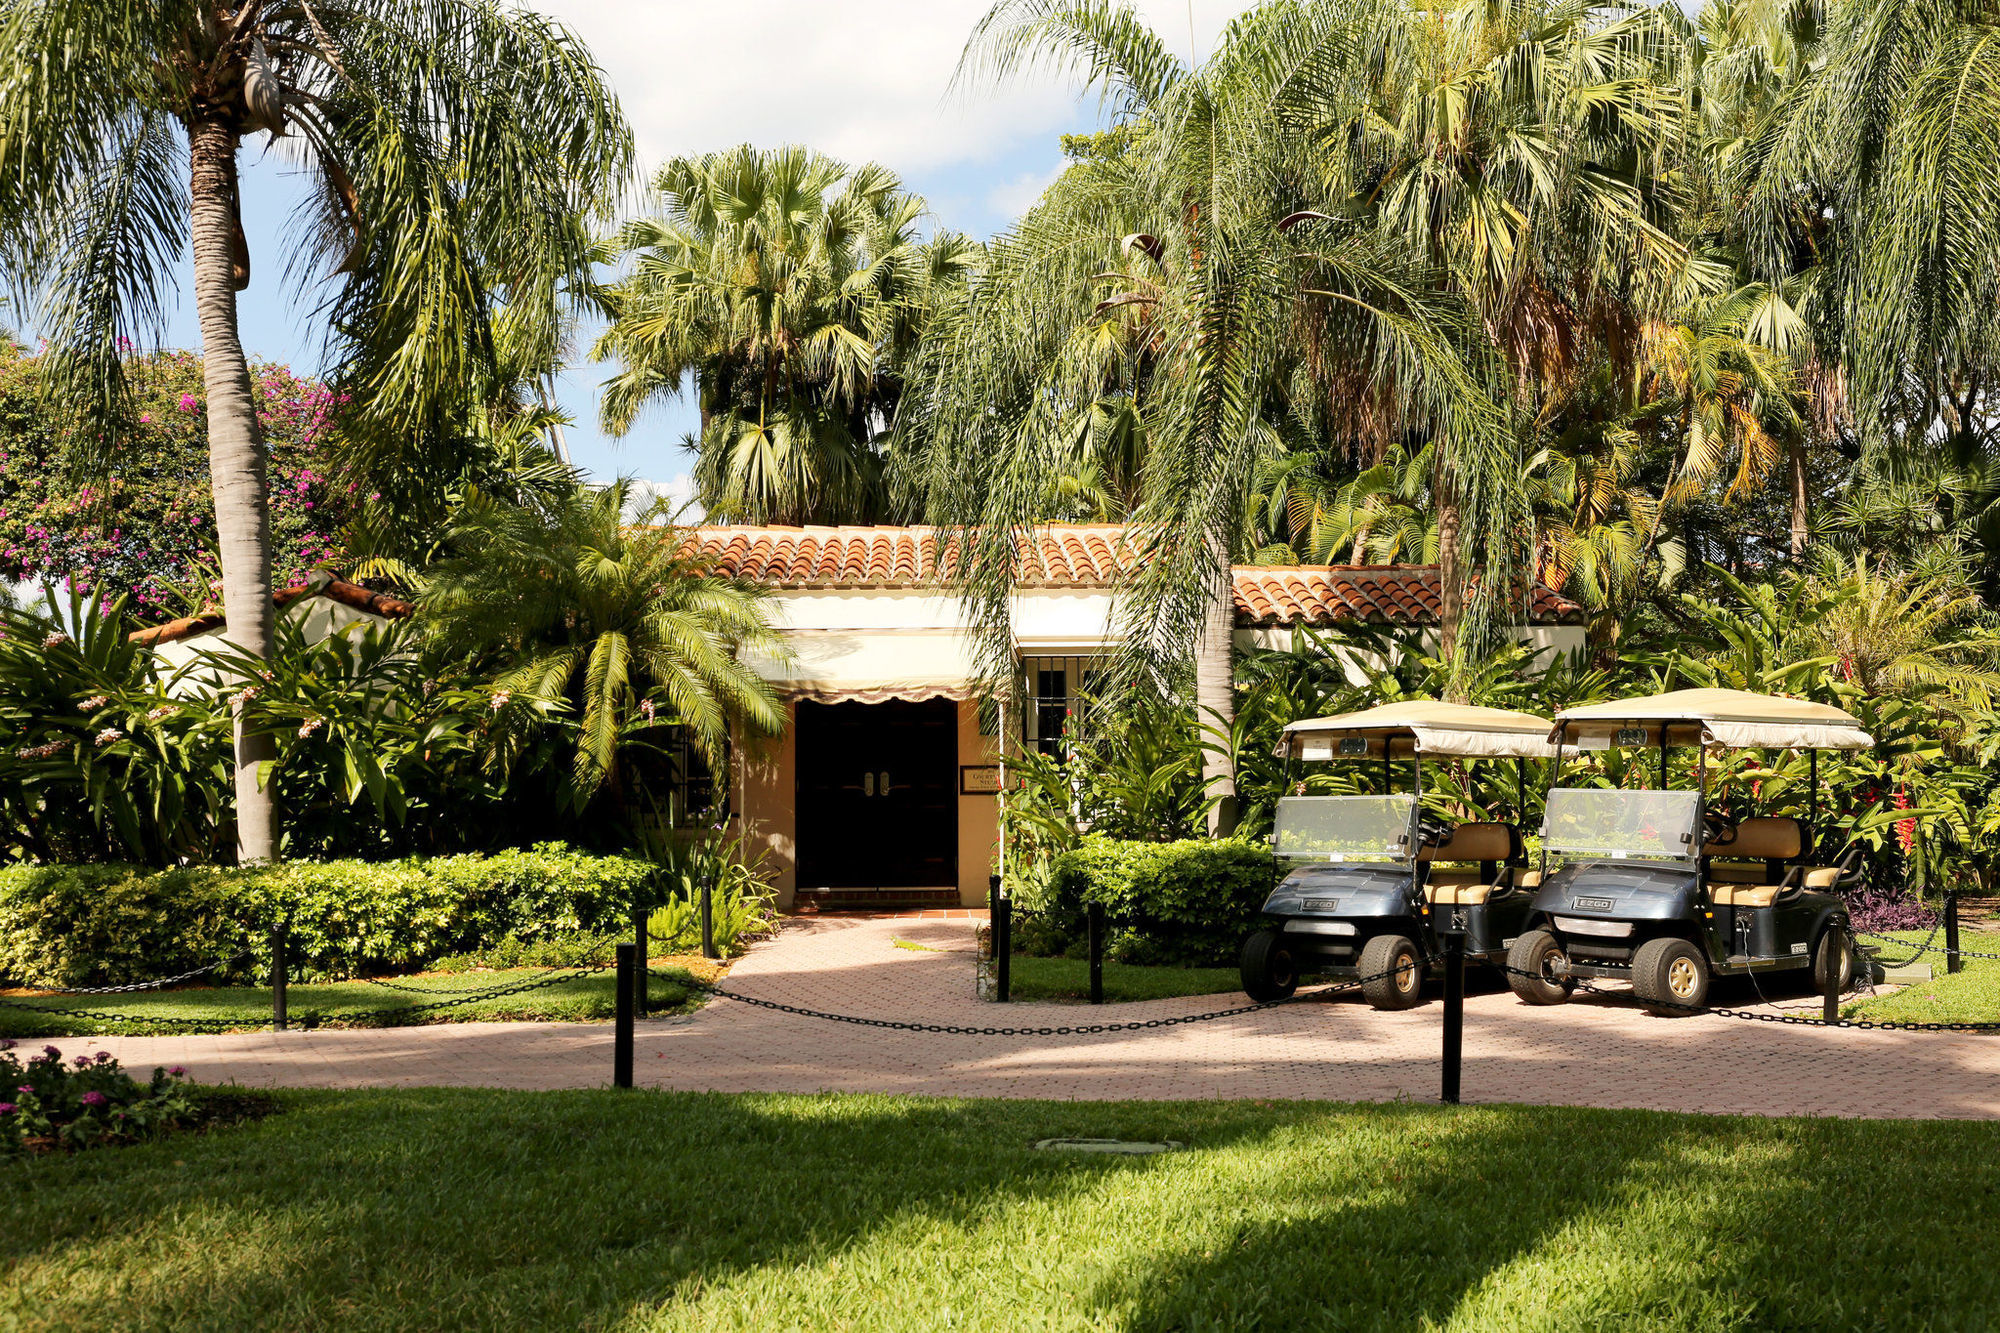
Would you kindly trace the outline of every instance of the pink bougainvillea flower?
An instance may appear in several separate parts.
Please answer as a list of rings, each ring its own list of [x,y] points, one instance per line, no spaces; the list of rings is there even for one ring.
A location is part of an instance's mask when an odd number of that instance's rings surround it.
[[[183,412],[194,412],[199,410],[199,402],[192,394],[183,392],[179,397],[178,404],[179,410]]]

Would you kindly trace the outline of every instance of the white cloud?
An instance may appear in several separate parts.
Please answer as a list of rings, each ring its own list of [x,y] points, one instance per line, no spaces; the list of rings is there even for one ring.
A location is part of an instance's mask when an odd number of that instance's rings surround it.
[[[695,485],[690,475],[682,473],[665,482],[635,478],[629,484],[626,508],[628,518],[635,518],[660,500],[666,502],[671,512],[678,511],[681,523],[699,523],[705,518],[705,510],[694,501]]]
[[[1065,163],[1059,159],[1045,170],[1027,172],[993,185],[986,195],[986,206],[990,212],[1001,217],[1014,218],[1023,214],[1038,201],[1043,193],[1063,171]]]
[[[1004,88],[948,93],[950,80],[967,39],[988,6],[985,0],[870,0],[842,5],[809,0],[675,0],[534,0],[536,7],[562,18],[581,35],[607,70],[636,129],[643,161],[653,166],[676,154],[707,151],[749,142],[765,146],[796,141],[849,160],[878,160],[902,172],[992,160],[1024,142],[1072,126],[1078,116],[1074,90],[1048,78],[1017,81]],[[1148,0],[1139,7],[1173,50],[1186,56],[1190,38],[1186,0]],[[1250,6],[1240,0],[1195,0],[1193,39],[1206,54],[1227,19]]]

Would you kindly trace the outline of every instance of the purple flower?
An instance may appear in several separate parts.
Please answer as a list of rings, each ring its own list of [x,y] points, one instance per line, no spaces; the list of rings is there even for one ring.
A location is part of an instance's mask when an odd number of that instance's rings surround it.
[[[183,392],[179,397],[178,404],[179,410],[186,412],[193,412],[198,410],[199,403],[192,394]]]
[[[36,1090],[32,1085],[19,1085],[16,1090],[18,1094],[29,1095],[33,1095]]]
[[[74,1057],[73,1062],[76,1067],[80,1069],[85,1069],[90,1067],[93,1063],[91,1055],[85,1054]]]
[[[0,1039],[0,1052],[10,1051],[16,1048],[17,1043],[11,1039]]]
[[[0,1115],[10,1115],[15,1113],[18,1108],[14,1103],[0,1103]]]
[[[113,1060],[113,1056],[107,1051],[99,1051],[95,1057],[95,1063],[101,1065],[109,1063]]]
[[[83,1105],[94,1107],[100,1107],[106,1104],[108,1100],[103,1092],[93,1090],[83,1093],[80,1099]]]
[[[188,1071],[184,1066],[175,1065],[168,1068],[167,1072],[170,1076],[178,1078],[186,1076]]]
[[[61,1050],[52,1046],[44,1046],[44,1055],[51,1060],[59,1061],[61,1058]]]

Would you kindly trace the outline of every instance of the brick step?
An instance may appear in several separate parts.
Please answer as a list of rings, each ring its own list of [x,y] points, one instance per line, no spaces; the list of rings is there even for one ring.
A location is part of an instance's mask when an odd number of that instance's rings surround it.
[[[839,912],[845,911],[868,912],[925,908],[956,907],[961,899],[956,889],[909,889],[801,888],[795,892],[793,911],[801,913]]]

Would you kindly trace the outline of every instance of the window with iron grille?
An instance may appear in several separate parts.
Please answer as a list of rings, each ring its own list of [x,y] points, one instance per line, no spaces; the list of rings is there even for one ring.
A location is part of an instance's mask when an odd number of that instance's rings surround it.
[[[1089,701],[1095,697],[1103,677],[1104,661],[1094,656],[1026,657],[1022,662],[1024,703],[1021,713],[1021,740],[1053,758],[1062,755],[1066,735],[1073,744],[1087,739]]]

